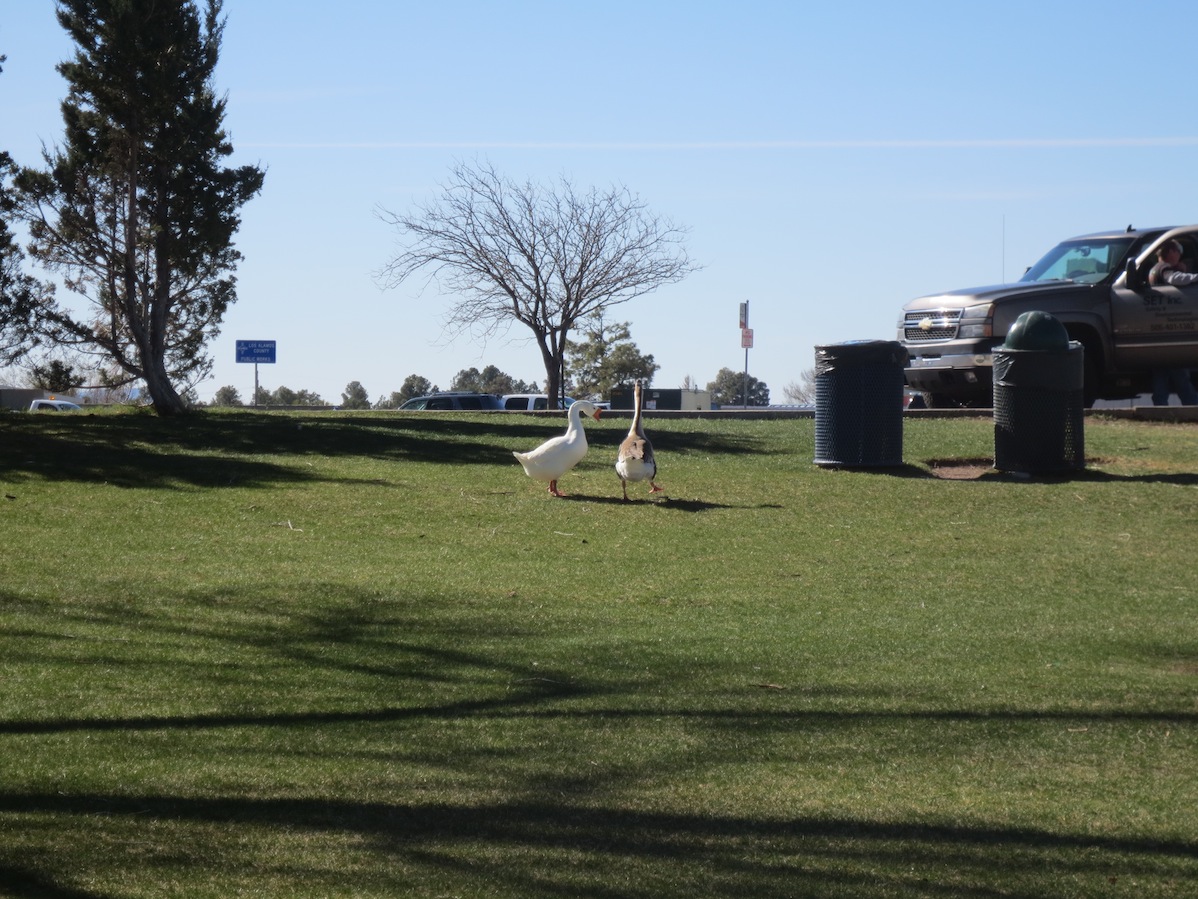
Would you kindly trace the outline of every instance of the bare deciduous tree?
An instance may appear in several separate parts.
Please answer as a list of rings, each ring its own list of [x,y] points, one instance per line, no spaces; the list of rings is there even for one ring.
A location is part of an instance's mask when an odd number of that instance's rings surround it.
[[[512,182],[486,164],[458,164],[437,200],[406,215],[379,209],[378,216],[400,232],[400,252],[377,273],[382,287],[393,288],[420,271],[456,298],[444,324],[453,335],[468,332],[487,340],[517,321],[531,330],[540,350],[550,395],[559,395],[568,335],[579,323],[616,304],[623,303],[680,280],[696,268],[683,247],[684,230],[649,212],[641,200],[622,187],[579,193],[564,177],[553,188]]]
[[[816,395],[815,369],[811,368],[802,371],[798,381],[790,381],[783,389],[784,394],[788,401],[795,404],[808,405],[815,403]]]

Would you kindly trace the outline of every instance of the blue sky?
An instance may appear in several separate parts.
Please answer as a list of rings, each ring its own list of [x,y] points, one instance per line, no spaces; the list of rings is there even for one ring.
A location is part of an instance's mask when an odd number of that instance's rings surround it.
[[[251,394],[254,366],[234,362],[236,339],[277,340],[278,363],[258,368],[262,386],[313,390],[334,403],[355,379],[377,400],[416,372],[445,388],[459,369],[494,364],[522,380],[544,379],[538,351],[521,328],[483,344],[444,333],[440,324],[452,300],[417,282],[382,292],[373,276],[393,252],[395,236],[374,214],[378,207],[400,212],[432,199],[456,162],[484,160],[512,179],[548,182],[565,175],[579,187],[625,185],[657,213],[689,228],[688,249],[703,268],[682,282],[612,309],[610,319],[630,322],[634,341],[662,366],[654,385],[707,384],[720,368],[743,369],[737,306],[749,300],[755,340],[747,365],[781,403],[784,386],[813,365],[815,345],[870,338],[893,339],[901,305],[917,295],[1013,279],[1061,238],[1101,229],[1198,222],[1198,119],[1188,103],[1190,3],[933,2],[822,4],[801,2],[412,2],[230,0],[216,89],[226,93],[235,164],[254,162],[268,169],[264,192],[244,208],[238,299],[213,343],[214,377],[197,388],[203,400],[225,384]],[[59,105],[66,89],[54,66],[72,51],[48,0],[23,0],[0,11],[0,145],[22,163],[36,164],[40,146],[61,140]]]

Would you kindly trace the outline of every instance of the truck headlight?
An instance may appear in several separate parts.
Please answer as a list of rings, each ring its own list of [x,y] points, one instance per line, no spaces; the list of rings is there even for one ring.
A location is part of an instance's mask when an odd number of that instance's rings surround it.
[[[993,336],[993,324],[991,320],[983,323],[965,324],[960,325],[958,334],[960,338],[988,338]]]
[[[985,304],[966,308],[962,315],[957,335],[961,338],[989,338],[993,336],[993,304]]]

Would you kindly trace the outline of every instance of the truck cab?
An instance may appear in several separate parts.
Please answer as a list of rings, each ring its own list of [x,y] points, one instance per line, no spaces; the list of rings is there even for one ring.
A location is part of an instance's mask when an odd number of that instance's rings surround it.
[[[906,372],[908,387],[923,393],[932,407],[991,405],[993,352],[1020,314],[1030,311],[1047,311],[1063,323],[1070,337],[1085,347],[1085,400],[1130,398],[1147,391],[1153,366],[1198,367],[1198,287],[1148,286],[1148,273],[1156,261],[1158,247],[1173,238],[1183,246],[1182,264],[1198,273],[1198,225],[1168,228],[1129,229],[1084,235],[1061,242],[1030,267],[1017,283],[946,292],[907,302],[898,325],[898,338],[910,354]]]

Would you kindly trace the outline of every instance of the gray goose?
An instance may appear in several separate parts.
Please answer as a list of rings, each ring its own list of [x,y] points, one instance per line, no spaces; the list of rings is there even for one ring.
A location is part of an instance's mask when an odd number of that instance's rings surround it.
[[[626,482],[648,480],[651,486],[650,494],[663,491],[654,481],[657,471],[653,448],[643,429],[642,418],[642,383],[638,379],[634,388],[634,417],[628,434],[620,446],[615,467],[621,480],[624,501],[628,500]]]

